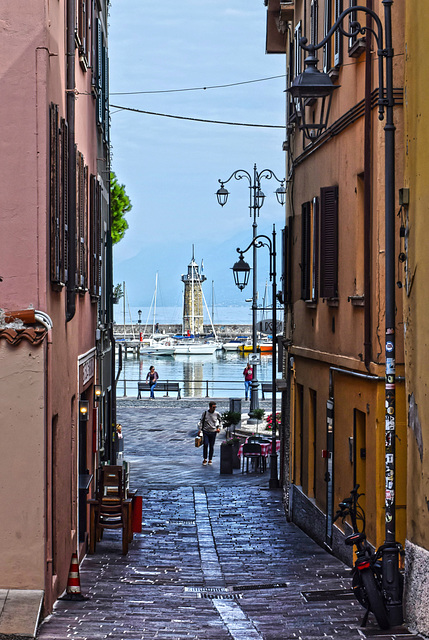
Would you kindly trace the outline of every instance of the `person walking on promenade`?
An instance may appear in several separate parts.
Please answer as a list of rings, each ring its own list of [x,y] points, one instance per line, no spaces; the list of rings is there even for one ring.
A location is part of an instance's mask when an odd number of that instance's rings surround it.
[[[248,362],[243,372],[245,384],[245,400],[251,399],[251,385],[253,377],[253,371],[252,366]]]
[[[147,382],[150,386],[150,398],[154,399],[155,398],[154,394],[154,390],[156,386],[159,376],[157,372],[155,370],[154,366],[151,366],[146,378],[146,384]]]
[[[210,400],[209,405],[209,409],[203,413],[200,422],[200,427],[203,437],[203,465],[212,464],[213,453],[217,433],[219,433],[221,426],[221,416],[216,410],[216,402]],[[208,461],[207,458],[207,453],[208,455]]]

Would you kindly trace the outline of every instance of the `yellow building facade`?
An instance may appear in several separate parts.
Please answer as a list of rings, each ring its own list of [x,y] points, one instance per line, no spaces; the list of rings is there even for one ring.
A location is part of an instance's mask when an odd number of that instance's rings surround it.
[[[405,610],[408,623],[424,635],[429,635],[429,521],[429,401],[428,388],[429,362],[427,357],[429,321],[429,298],[427,292],[427,284],[429,277],[429,263],[427,245],[427,223],[429,211],[429,147],[428,142],[429,110],[429,90],[423,57],[429,36],[429,26],[427,20],[428,2],[406,2],[405,39],[405,176],[401,220],[403,227],[401,250],[405,335],[406,390],[408,402],[408,472]]]
[[[285,344],[288,352],[285,376],[289,381],[290,413],[284,421],[290,439],[289,458],[284,479],[290,517],[305,531],[339,555],[347,558],[341,526],[333,520],[338,504],[357,483],[365,496],[361,499],[366,512],[368,538],[373,545],[383,544],[385,531],[385,444],[384,259],[384,123],[378,120],[378,61],[375,44],[370,36],[334,37],[318,53],[318,68],[327,72],[338,89],[334,93],[327,130],[316,140],[304,139],[301,128],[302,120],[294,108],[292,97],[288,100],[286,153],[287,157],[288,193],[284,247]],[[295,0],[294,4],[268,0],[267,52],[279,53],[282,41],[286,55],[288,86],[304,68],[305,53],[300,46],[300,37],[316,44],[321,41],[342,10],[357,4],[351,0]],[[397,289],[396,358],[398,382],[396,392],[397,433],[396,460],[396,538],[405,542],[406,512],[406,425],[401,291]],[[398,0],[393,7],[394,68],[396,144],[396,185],[403,186],[403,35],[404,3]],[[371,7],[383,19],[382,0],[372,0]],[[399,247],[400,222],[398,218],[397,242]],[[356,16],[365,25],[365,14]],[[318,107],[315,103],[313,112],[316,119]],[[349,27],[348,16],[343,27]]]

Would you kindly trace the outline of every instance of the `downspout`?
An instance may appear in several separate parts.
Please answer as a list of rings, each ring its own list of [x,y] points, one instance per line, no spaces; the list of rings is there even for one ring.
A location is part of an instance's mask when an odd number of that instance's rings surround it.
[[[371,151],[371,96],[372,78],[371,45],[371,32],[369,28],[366,33],[365,74],[365,103],[364,126],[364,361],[365,367],[369,370],[370,365],[372,358],[372,329],[371,270],[372,266],[371,253],[371,242],[372,202],[371,198],[372,192]],[[366,27],[371,27],[371,16],[367,13],[366,20]],[[366,5],[368,9],[372,10],[372,0],[367,0]]]
[[[75,0],[67,0],[67,41],[66,64],[66,103],[68,130],[68,181],[67,198],[68,220],[68,269],[66,319],[67,323],[74,317],[76,309],[76,194],[76,160],[75,137],[75,35],[76,14]]]

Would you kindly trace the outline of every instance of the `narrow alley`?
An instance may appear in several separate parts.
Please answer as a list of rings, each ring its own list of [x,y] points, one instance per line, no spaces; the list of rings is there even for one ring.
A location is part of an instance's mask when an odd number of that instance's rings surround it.
[[[234,472],[234,476],[220,476],[218,450],[212,467],[202,467],[201,452],[193,446],[193,436],[203,405],[180,408],[175,401],[167,404],[156,401],[153,405],[144,402],[137,406],[119,406],[119,420],[123,426],[126,459],[131,463],[132,486],[143,496],[143,529],[134,538],[127,556],[121,556],[120,532],[107,531],[95,554],[87,556],[81,566],[80,574],[83,594],[89,598],[82,602],[59,601],[52,616],[41,625],[38,637],[42,640],[77,639],[146,640],[157,638],[164,640],[185,638],[219,640],[287,640],[323,638],[343,640],[354,638],[418,638],[402,627],[394,634],[380,631],[371,614],[366,628],[359,628],[364,611],[350,593],[350,570],[285,519],[280,490],[268,490],[268,474]]]

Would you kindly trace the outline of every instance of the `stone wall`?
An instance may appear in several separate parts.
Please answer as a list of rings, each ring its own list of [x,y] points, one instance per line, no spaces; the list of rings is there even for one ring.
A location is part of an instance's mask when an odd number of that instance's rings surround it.
[[[215,324],[214,326],[216,333],[219,338],[233,338],[237,336],[251,336],[252,329],[251,325],[243,325],[235,324],[229,325]],[[182,330],[182,324],[160,324],[158,331],[161,334],[181,334]],[[144,326],[125,324],[125,335],[128,339],[132,338],[133,332],[134,329],[134,335],[138,340],[139,332],[144,330]],[[124,325],[120,324],[114,324],[114,333],[116,337],[122,338],[124,334]],[[208,335],[212,333],[211,325],[204,325],[204,334]],[[147,327],[145,336],[150,336],[152,329],[152,327]]]
[[[405,570],[404,611],[407,624],[411,630],[416,631],[427,636],[429,635],[429,551],[407,540],[405,546],[406,565]]]

